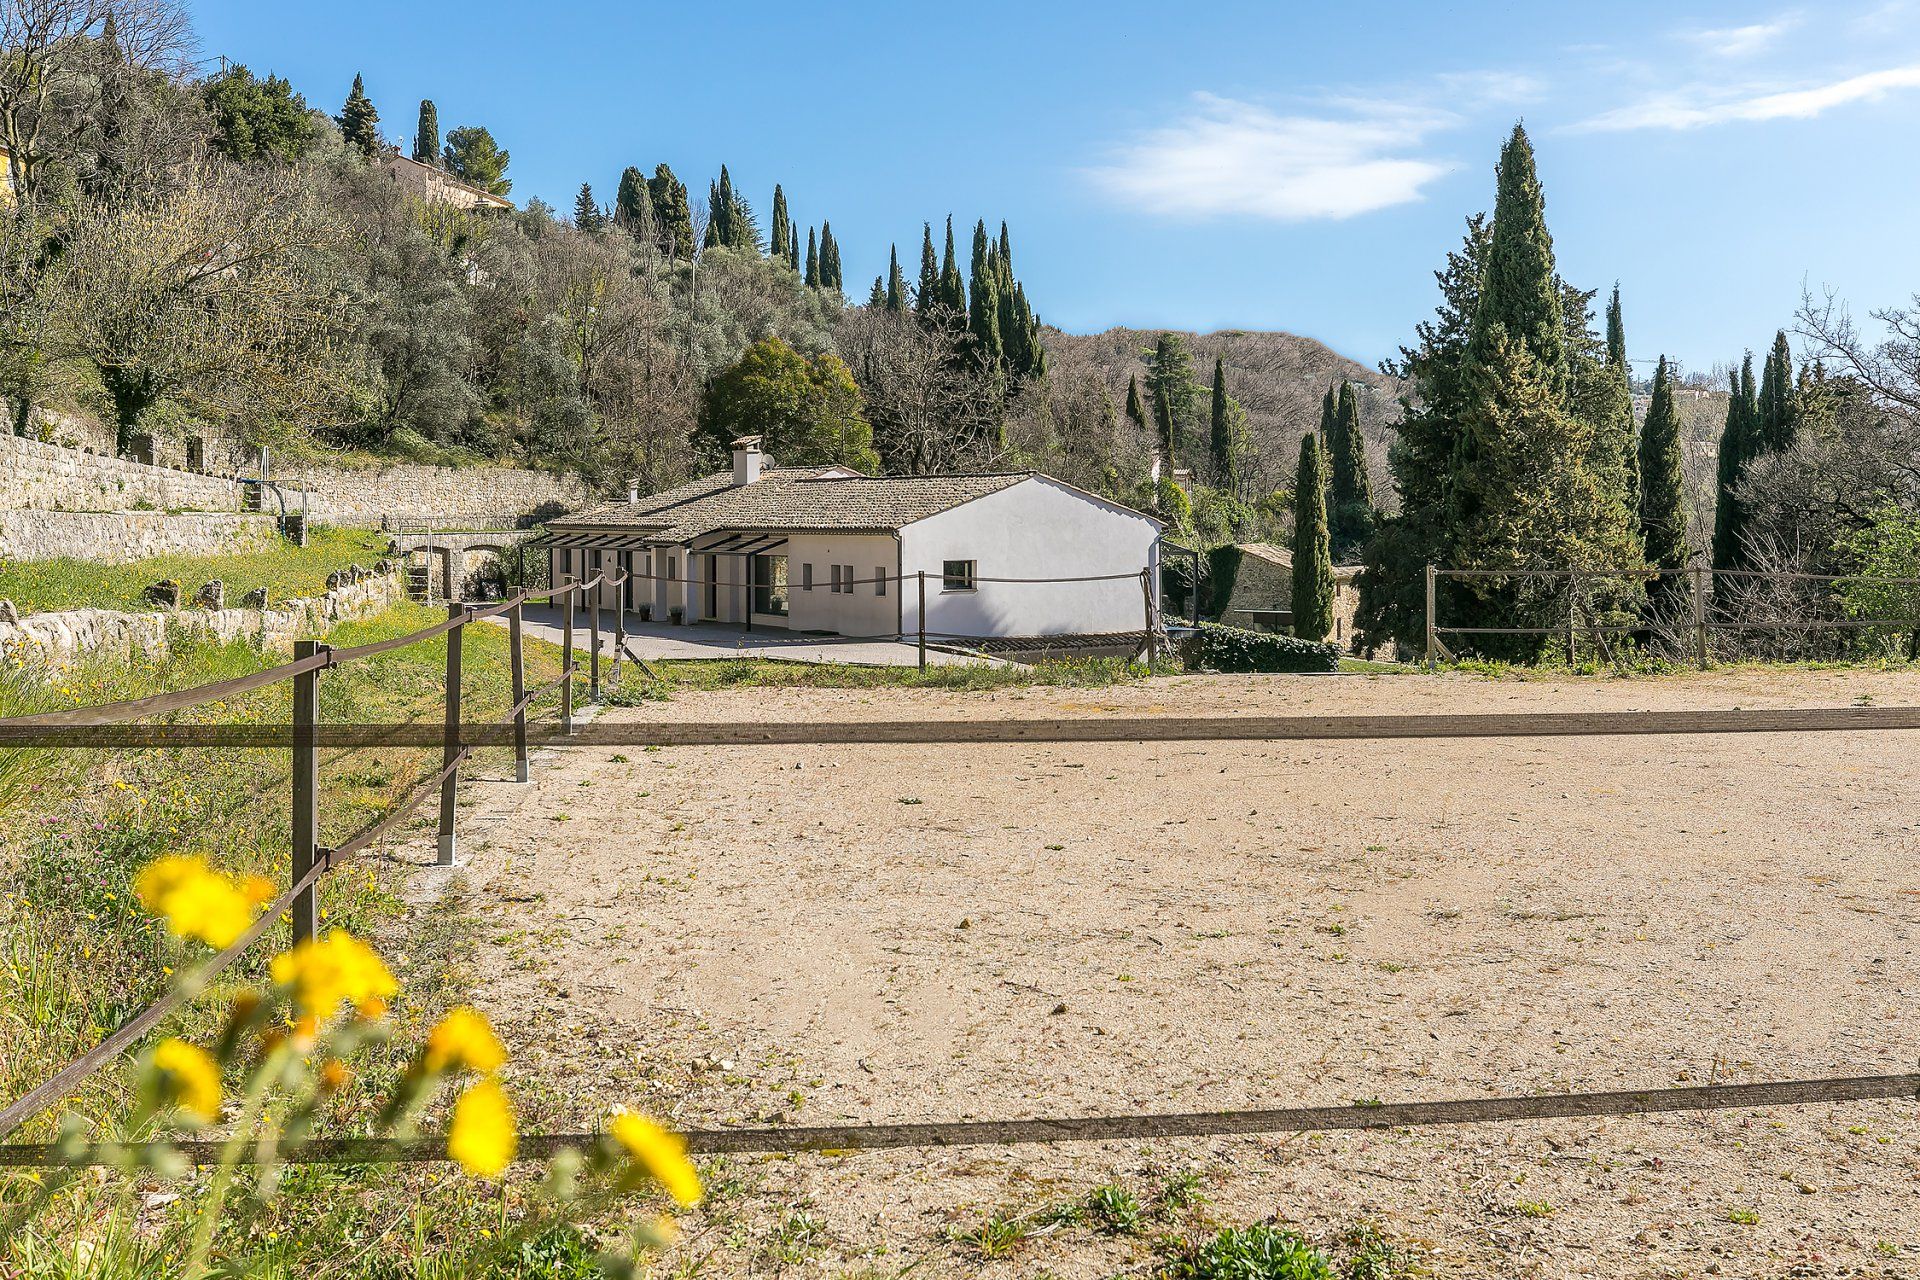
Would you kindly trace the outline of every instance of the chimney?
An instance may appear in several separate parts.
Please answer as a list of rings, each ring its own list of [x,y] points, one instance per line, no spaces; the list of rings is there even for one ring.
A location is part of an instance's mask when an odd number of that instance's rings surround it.
[[[733,476],[733,485],[737,487],[753,484],[760,478],[764,459],[761,449],[761,437],[756,435],[742,437],[732,442]]]
[[[637,505],[639,496],[638,491],[639,482],[637,477],[630,477],[627,481],[627,501],[629,505]]]

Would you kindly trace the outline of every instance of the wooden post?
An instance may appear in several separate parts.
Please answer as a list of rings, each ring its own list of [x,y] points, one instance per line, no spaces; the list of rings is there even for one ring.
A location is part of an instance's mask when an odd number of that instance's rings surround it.
[[[589,667],[589,701],[596,704],[600,699],[600,621],[603,584],[596,584],[591,589],[588,597],[590,646]],[[594,554],[594,578],[601,578],[604,574],[603,553],[596,550]]]
[[[574,595],[571,574],[562,575],[564,608],[563,635],[563,678],[561,682],[561,720],[563,732],[570,735],[573,731],[573,688],[572,683],[574,668]]]
[[[1566,643],[1567,657],[1570,669],[1577,666],[1577,609],[1579,589],[1579,576],[1577,571],[1569,570],[1569,596],[1566,635]]]
[[[317,686],[319,673],[316,669],[293,678],[292,816],[291,883],[296,883],[313,869],[318,849],[318,752],[314,734],[318,720]],[[314,937],[317,929],[317,888],[310,887],[294,898],[291,905],[292,939],[294,945]],[[292,653],[297,661],[324,652],[327,647],[315,640],[295,640]]]
[[[522,605],[516,604],[508,613],[511,676],[512,684],[511,694],[515,707],[514,728],[516,766],[516,780],[521,783],[530,782],[530,772],[526,731],[526,708],[522,705],[526,689],[523,649]]]
[[[917,573],[918,593],[918,669],[923,672],[927,669],[926,626],[926,572],[920,569]]]
[[[1425,568],[1425,660],[1429,672],[1436,671],[1438,662],[1436,619],[1436,569],[1430,562]]]
[[[1140,576],[1143,594],[1145,644],[1146,663],[1150,668],[1156,657],[1156,642],[1152,591],[1150,581],[1150,569],[1144,567]]]
[[[1696,653],[1698,668],[1703,671],[1708,670],[1710,665],[1707,611],[1707,600],[1709,573],[1704,563],[1696,563],[1692,569],[1693,585],[1693,616]]]
[[[620,687],[625,636],[624,619],[626,600],[630,591],[631,571],[626,564],[628,553],[619,551],[616,555],[616,568],[621,569],[621,580],[615,591],[613,660],[611,682],[615,688]]]
[[[456,851],[454,823],[458,773],[453,768],[460,750],[460,728],[464,623],[447,632],[445,716],[443,746],[443,770],[448,771],[441,781],[437,864],[444,866],[454,865]],[[465,619],[466,606],[451,601],[448,606],[448,618]]]

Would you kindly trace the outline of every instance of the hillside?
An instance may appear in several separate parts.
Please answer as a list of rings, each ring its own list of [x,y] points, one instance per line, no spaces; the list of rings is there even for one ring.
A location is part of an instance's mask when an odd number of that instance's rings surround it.
[[[1197,376],[1208,380],[1216,356],[1226,361],[1228,391],[1248,412],[1257,458],[1255,477],[1261,490],[1291,486],[1301,434],[1318,427],[1322,395],[1331,383],[1344,377],[1363,389],[1359,400],[1375,491],[1384,497],[1391,493],[1386,468],[1387,424],[1398,419],[1401,383],[1312,339],[1284,332],[1228,330],[1205,334],[1184,333],[1193,351]],[[1065,382],[1084,372],[1096,372],[1104,379],[1116,403],[1123,403],[1128,376],[1146,377],[1144,358],[1162,330],[1115,328],[1093,335],[1075,335],[1048,328],[1042,332],[1055,375]]]

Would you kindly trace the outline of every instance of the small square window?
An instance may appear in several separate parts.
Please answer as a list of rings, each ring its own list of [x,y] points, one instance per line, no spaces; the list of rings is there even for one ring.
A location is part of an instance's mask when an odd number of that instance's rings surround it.
[[[943,564],[943,579],[942,590],[947,591],[972,591],[976,589],[976,562],[972,560],[945,560]]]
[[[884,597],[887,593],[887,584],[886,571],[884,567],[876,567],[874,572],[875,578],[875,595]]]

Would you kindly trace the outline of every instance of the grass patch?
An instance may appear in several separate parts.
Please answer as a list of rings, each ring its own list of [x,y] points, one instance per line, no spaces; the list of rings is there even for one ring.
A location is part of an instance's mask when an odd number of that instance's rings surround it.
[[[1337,1280],[1330,1258],[1296,1232],[1262,1223],[1248,1227],[1227,1229],[1180,1251],[1161,1273],[1170,1280]]]
[[[1179,667],[1163,661],[1149,665],[1114,657],[1044,660],[1031,666],[995,666],[979,663],[951,666],[930,666],[924,673],[913,667],[870,667],[836,663],[812,664],[750,659],[663,661],[652,663],[660,678],[647,679],[645,672],[628,665],[626,686],[602,691],[613,706],[668,700],[676,694],[743,688],[806,688],[861,689],[906,688],[982,691],[1041,686],[1068,687],[1108,687],[1179,672]]]
[[[271,601],[322,594],[328,574],[357,562],[367,566],[385,554],[389,539],[377,532],[315,526],[305,548],[286,543],[261,550],[214,555],[159,555],[120,566],[69,558],[0,562],[0,598],[12,600],[21,614],[85,607],[133,611],[148,609],[143,592],[155,582],[171,579],[180,583],[186,600],[204,583],[217,578],[224,583],[229,604],[247,592],[266,587]]]

